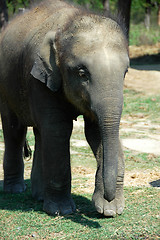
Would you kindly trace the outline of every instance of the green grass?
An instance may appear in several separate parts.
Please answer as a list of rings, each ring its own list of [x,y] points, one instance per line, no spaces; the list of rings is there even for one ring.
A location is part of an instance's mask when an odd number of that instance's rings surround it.
[[[29,143],[30,146],[34,146],[35,142],[35,140],[33,136],[33,132],[32,129],[29,129],[27,132],[27,139]]]
[[[158,239],[158,235],[160,231],[158,211],[159,197],[159,192],[157,189],[145,188],[125,188],[126,206],[124,214],[115,218],[106,218],[102,217],[97,213],[95,211],[91,204],[91,194],[85,194],[81,196],[73,194],[73,197],[77,206],[77,211],[74,215],[63,217],[55,217],[49,216],[42,211],[42,203],[34,201],[31,197],[30,182],[26,181],[29,186],[27,192],[24,194],[11,195],[13,194],[5,194],[0,190],[0,206],[1,210],[0,215],[1,220],[0,224],[1,234],[0,232],[1,239],[30,239],[34,237],[38,239],[110,239]]]
[[[160,95],[152,96],[146,96],[141,93],[142,92],[137,92],[133,90],[126,90],[128,89],[124,90],[124,105],[122,117],[132,116],[135,117],[143,114],[143,116],[148,118],[149,119],[153,122],[159,122],[160,120]]]
[[[124,151],[125,157],[126,170],[129,170],[127,171],[138,169],[136,170],[154,169],[155,167],[160,168],[160,156],[153,155],[146,153],[137,153],[133,151],[126,150]]]

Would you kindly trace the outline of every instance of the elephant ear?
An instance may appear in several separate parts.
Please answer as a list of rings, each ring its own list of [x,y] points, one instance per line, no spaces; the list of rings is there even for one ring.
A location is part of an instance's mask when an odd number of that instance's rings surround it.
[[[35,78],[39,80],[43,83],[45,83],[48,88],[54,92],[58,91],[60,89],[62,80],[61,81],[61,76],[60,72],[56,59],[56,55],[55,37],[56,33],[52,32],[48,32],[45,37],[40,49],[40,53],[38,53],[38,55],[34,64],[31,71],[31,75]]]

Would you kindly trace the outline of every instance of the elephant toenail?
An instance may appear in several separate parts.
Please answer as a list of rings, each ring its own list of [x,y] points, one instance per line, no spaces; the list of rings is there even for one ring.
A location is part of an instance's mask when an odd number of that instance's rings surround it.
[[[100,212],[98,213],[103,214],[103,210],[100,206],[96,206],[97,212]]]
[[[123,207],[120,207],[117,211],[117,212],[119,215],[122,214],[123,210]]]
[[[112,210],[105,210],[104,213],[105,216],[110,217],[115,217],[116,216],[116,212]]]
[[[58,210],[57,212],[56,210],[55,215],[59,216],[60,214]]]

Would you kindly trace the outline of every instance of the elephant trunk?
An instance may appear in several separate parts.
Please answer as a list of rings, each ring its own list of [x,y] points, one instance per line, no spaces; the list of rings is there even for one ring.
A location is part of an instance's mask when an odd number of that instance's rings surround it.
[[[114,119],[104,119],[104,120],[102,124],[104,126],[100,126],[100,128],[102,132],[103,154],[103,174],[104,194],[104,198],[110,202],[111,201],[115,198],[116,187],[118,168],[118,152],[119,146],[118,148],[119,140],[119,124],[118,122],[113,120]]]
[[[102,172],[104,188],[104,197],[107,201],[111,201],[115,198],[116,188],[118,169],[118,162],[119,140],[119,128],[120,120],[122,109],[122,105],[118,99],[114,100],[109,99],[109,102],[108,100],[99,104],[98,105],[98,109],[96,114],[98,119],[101,133],[103,148],[103,172]]]

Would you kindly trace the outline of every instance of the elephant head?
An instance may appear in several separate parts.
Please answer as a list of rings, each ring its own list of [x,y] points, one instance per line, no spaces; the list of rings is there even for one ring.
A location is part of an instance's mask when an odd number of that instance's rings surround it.
[[[103,149],[103,172],[104,198],[109,201],[113,200],[115,196],[117,178],[118,160],[119,127],[123,103],[123,80],[129,64],[127,45],[126,39],[120,26],[112,19],[90,14],[75,16],[63,30],[56,33],[50,31],[46,36],[41,47],[39,57],[32,70],[32,75],[47,85],[54,92],[62,87],[65,96],[71,104],[78,108],[80,112],[94,121],[98,121],[102,139]]]

